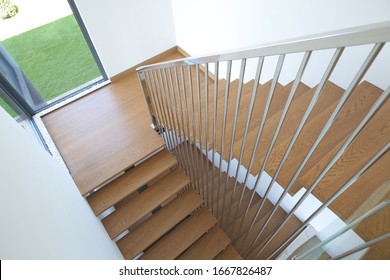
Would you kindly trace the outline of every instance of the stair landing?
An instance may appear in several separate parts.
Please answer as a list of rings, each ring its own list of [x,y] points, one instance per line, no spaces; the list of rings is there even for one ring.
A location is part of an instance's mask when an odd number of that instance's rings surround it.
[[[93,189],[106,182],[164,146],[162,139],[150,126],[151,121],[146,103],[144,99],[139,81],[135,72],[118,79],[106,86],[42,117],[44,123],[56,145],[82,195],[86,195]],[[164,61],[183,57],[180,53],[174,51],[158,59]]]

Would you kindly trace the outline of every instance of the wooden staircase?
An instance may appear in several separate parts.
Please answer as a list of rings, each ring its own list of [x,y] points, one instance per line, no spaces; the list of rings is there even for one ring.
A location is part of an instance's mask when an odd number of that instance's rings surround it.
[[[87,200],[96,215],[102,215],[102,222],[110,237],[117,242],[118,247],[126,259],[132,259],[138,256],[141,259],[212,259],[216,257],[220,258],[237,259],[241,258],[232,245],[229,238],[219,226],[216,218],[204,206],[202,197],[194,191],[188,178],[177,166],[177,160],[164,148],[163,150],[136,166],[129,169],[121,176],[88,196]],[[107,216],[103,214],[106,210],[110,212]],[[227,247],[229,252],[222,253]]]
[[[81,192],[86,198],[96,216],[100,218],[110,238],[115,240],[125,259],[242,259],[242,255],[249,259],[267,259],[302,223],[294,215],[285,226],[262,251],[259,256],[254,253],[279,226],[288,213],[279,207],[259,238],[257,236],[274,207],[272,203],[255,194],[250,204],[251,194],[248,189],[231,178],[210,163],[193,143],[206,143],[206,132],[211,137],[214,80],[208,77],[210,118],[198,115],[195,109],[183,123],[175,119],[173,123],[183,135],[188,132],[178,127],[202,123],[203,131],[201,135],[191,135],[191,141],[185,142],[174,154],[187,150],[197,154],[196,172],[191,172],[192,167],[180,162],[166,150],[159,136],[149,126],[148,113],[136,75],[133,73],[107,87],[42,118],[66,162]],[[308,188],[318,174],[319,167],[326,165],[344,140],[379,96],[381,90],[366,81],[358,86],[290,191],[292,196],[302,187]],[[323,179],[313,193],[321,201],[327,200],[384,142],[389,141],[389,116],[390,104],[388,100],[380,109],[336,164]],[[327,82],[323,93],[296,142],[286,163],[276,180],[282,187],[286,187],[300,162],[319,133],[343,92],[337,85]],[[225,80],[219,80],[215,148],[227,160],[229,156],[229,146],[232,142],[232,158],[239,159],[254,80],[247,82],[243,86],[238,112],[236,133],[233,142],[232,135],[235,107],[231,105],[227,108],[226,123],[226,135],[222,135],[222,122],[224,118]],[[338,199],[329,207],[343,219],[348,219],[355,212],[371,193],[382,186],[389,176],[390,154],[386,153],[376,162]],[[273,176],[315,89],[300,83],[276,142],[265,165],[266,172]],[[274,131],[292,86],[292,82],[286,85],[277,84],[264,128],[251,173],[256,176],[262,165]],[[259,85],[241,164],[247,168],[253,153],[253,148],[267,97],[272,81]],[[387,223],[390,213],[388,208],[360,224],[356,231],[364,240],[370,240],[388,231]],[[390,242],[384,242],[372,248],[365,258],[372,259],[390,259]],[[234,104],[237,97],[238,81],[231,81],[230,86],[229,104]],[[194,91],[194,108],[205,107],[205,98],[197,99]],[[204,75],[200,75],[199,83],[201,95],[206,85]],[[261,202],[263,205],[261,215],[251,223]],[[95,123],[96,108],[104,108]],[[168,60],[183,57],[175,53],[165,58]],[[199,183],[208,177],[208,189]],[[227,144],[223,152],[220,144],[222,140]],[[254,242],[249,255],[247,244]],[[196,79],[193,68],[192,79],[195,88]],[[80,132],[88,136],[80,140]],[[191,181],[185,173],[194,176]],[[240,221],[246,211],[246,219]],[[189,85],[186,79],[186,93]],[[200,170],[201,162],[205,168]]]

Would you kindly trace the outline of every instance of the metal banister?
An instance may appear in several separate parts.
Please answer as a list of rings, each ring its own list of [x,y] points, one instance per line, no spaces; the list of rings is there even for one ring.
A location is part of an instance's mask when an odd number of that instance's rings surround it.
[[[359,45],[371,44],[390,41],[390,21],[383,22],[366,25],[334,31],[275,42],[238,50],[232,50],[220,53],[173,60],[169,62],[165,62],[148,65],[137,68],[138,72],[155,69],[184,66],[241,59],[244,58],[251,58],[293,53],[310,51],[337,48]]]
[[[205,204],[219,220],[221,226],[231,238],[243,257],[260,258],[278,234],[282,231],[293,216],[298,217],[297,213],[301,206],[312,197],[315,190],[327,173],[332,170],[377,113],[388,101],[390,86],[377,97],[368,110],[345,135],[324,164],[302,194],[286,207],[286,198],[292,199],[290,193],[314,154],[326,138],[327,134],[335,123],[378,56],[390,40],[390,21],[303,37],[231,52],[181,59],[139,67],[137,71],[154,126],[162,136],[168,148],[177,158],[180,166],[191,179],[192,185],[204,198]],[[370,45],[369,54],[360,54],[362,60],[347,87],[334,103],[326,118],[308,143],[305,151],[284,186],[279,186],[279,178],[294,148],[318,102],[326,93],[325,89],[345,52],[352,46]],[[319,82],[302,109],[302,115],[295,120],[296,126],[287,139],[283,139],[285,148],[271,174],[267,173],[267,165],[280,138],[304,75],[310,71],[316,71],[307,66],[312,62],[313,52],[330,49],[334,55],[326,61],[326,69],[321,72]],[[345,183],[338,185],[333,194],[323,201],[321,205],[301,220],[302,224],[291,232],[266,258],[274,258],[321,214],[329,208],[330,204],[353,185],[375,162],[388,153],[390,140],[387,134],[389,142],[364,161],[351,178],[347,177]],[[295,53],[302,53],[291,87],[285,95],[278,115],[270,116],[271,106],[277,92],[282,71],[286,68],[284,61],[287,56]],[[276,56],[277,60],[271,74],[272,80],[265,91],[260,82],[264,74],[266,59],[271,56]],[[389,234],[385,233],[381,237],[351,248],[330,257],[341,258],[389,238]],[[267,227],[273,223],[276,215],[281,208],[287,214],[278,221],[278,227],[269,232]],[[257,60],[255,69],[248,70],[249,59]],[[374,209],[362,215],[366,220],[378,211]],[[272,116],[274,126],[271,131],[266,125]],[[346,230],[359,224],[363,219],[356,219]],[[312,251],[327,244],[330,238],[310,250]],[[263,98],[261,110],[256,107],[258,98]],[[238,77],[234,88],[232,82],[236,70]],[[252,152],[244,164],[244,152]],[[251,134],[252,146],[247,146],[251,126]],[[254,209],[256,195],[262,196]],[[256,157],[258,150],[263,153],[261,160]],[[332,238],[338,237],[343,231],[336,231]],[[264,208],[271,203],[271,211]],[[216,75],[211,80],[210,71]],[[266,143],[261,142],[266,138],[270,141]],[[252,83],[246,83],[244,79],[249,79]],[[255,115],[256,121],[252,122]]]

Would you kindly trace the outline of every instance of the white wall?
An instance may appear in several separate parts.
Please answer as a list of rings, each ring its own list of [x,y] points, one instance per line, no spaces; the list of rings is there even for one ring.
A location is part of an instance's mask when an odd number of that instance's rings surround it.
[[[109,77],[116,75],[139,63],[168,49],[176,45],[175,29],[173,19],[171,1],[169,0],[100,0],[75,0],[76,4]]]
[[[303,36],[366,24],[390,20],[390,0],[318,0],[314,1],[310,0],[222,0],[172,0],[176,30],[177,44],[193,55],[197,55],[245,47]]]
[[[386,0],[298,0],[294,1],[286,0],[196,0],[172,0],[172,4],[176,30],[177,44],[193,56],[256,46],[258,45],[352,27],[390,20],[390,1]],[[368,47],[363,47],[358,50],[352,49],[345,52],[340,65],[330,79],[341,87],[347,87],[355,73],[353,68],[362,57],[360,53],[368,53]],[[375,63],[374,67],[364,78],[382,88],[389,86],[389,78],[384,75],[389,72],[390,48],[388,45],[379,59],[380,63]],[[324,56],[317,54],[312,55],[311,61],[316,61],[318,65],[309,65],[303,80],[308,86],[314,86],[319,82],[320,72],[316,67],[324,70],[331,56],[331,52],[324,52]],[[287,70],[282,73],[280,81],[283,85],[292,80],[299,65],[299,55],[295,56],[286,57]],[[260,81],[263,83],[267,80],[272,78],[276,60],[268,60],[263,70],[264,78]],[[237,78],[238,69],[234,69],[233,78]]]
[[[0,144],[0,250],[0,259],[123,259],[114,242],[110,240],[100,221],[94,215],[72,180],[70,176],[38,143],[0,107],[0,127],[1,131]]]

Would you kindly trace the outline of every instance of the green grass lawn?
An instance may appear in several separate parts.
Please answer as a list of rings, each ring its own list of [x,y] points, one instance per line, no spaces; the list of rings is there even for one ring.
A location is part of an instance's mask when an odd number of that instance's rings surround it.
[[[7,50],[18,64],[22,70],[36,88],[42,95],[48,101],[89,81],[102,75],[97,66],[73,15],[70,15],[50,23],[18,35],[12,37],[0,42]]]

